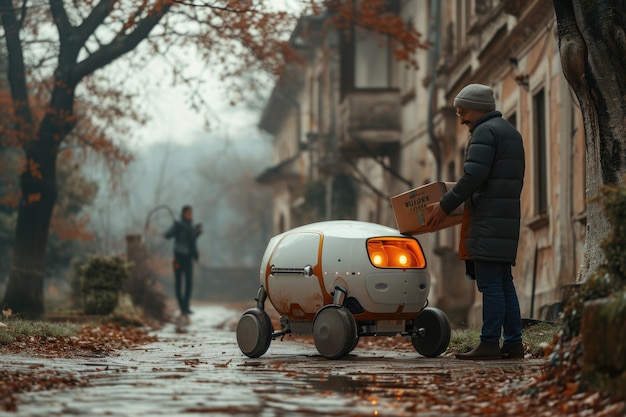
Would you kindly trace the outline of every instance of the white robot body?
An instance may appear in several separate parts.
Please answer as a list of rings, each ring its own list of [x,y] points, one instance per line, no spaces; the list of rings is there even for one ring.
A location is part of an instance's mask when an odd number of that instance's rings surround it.
[[[263,256],[260,271],[260,289],[257,298],[257,308],[244,312],[237,329],[238,342],[244,354],[253,357],[262,355],[269,346],[270,340],[286,333],[313,334],[316,346],[322,355],[332,359],[342,357],[355,347],[359,337],[398,334],[412,337],[416,348],[416,337],[423,346],[425,327],[415,327],[419,317],[438,334],[435,341],[419,352],[428,356],[438,356],[449,344],[450,324],[442,311],[427,307],[430,280],[424,255],[417,239],[401,234],[395,229],[371,223],[352,221],[327,221],[302,226],[273,237],[270,241]],[[267,330],[272,325],[263,309],[267,297],[281,316],[282,331],[268,335]]]

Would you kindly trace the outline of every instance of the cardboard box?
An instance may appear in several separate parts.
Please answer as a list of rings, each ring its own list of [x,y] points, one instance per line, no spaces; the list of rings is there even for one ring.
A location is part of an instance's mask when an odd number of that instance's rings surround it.
[[[428,205],[438,202],[445,192],[454,186],[455,182],[434,182],[416,188],[395,196],[391,198],[392,207],[398,228],[401,233],[414,234],[414,235],[428,232],[432,232],[453,226],[461,223],[463,218],[463,204],[448,215],[442,224],[434,228],[430,228],[424,227],[424,223],[429,216],[432,209]]]

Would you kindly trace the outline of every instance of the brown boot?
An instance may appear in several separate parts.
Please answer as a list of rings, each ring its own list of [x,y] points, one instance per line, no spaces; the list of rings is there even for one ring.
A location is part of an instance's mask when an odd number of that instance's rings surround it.
[[[469,352],[465,353],[460,353],[456,355],[456,359],[471,360],[490,360],[501,359],[501,353],[499,344],[494,344],[483,342],[481,341],[478,347]]]
[[[520,359],[524,358],[524,345],[520,342],[515,344],[503,344],[501,351],[501,357],[504,359]]]

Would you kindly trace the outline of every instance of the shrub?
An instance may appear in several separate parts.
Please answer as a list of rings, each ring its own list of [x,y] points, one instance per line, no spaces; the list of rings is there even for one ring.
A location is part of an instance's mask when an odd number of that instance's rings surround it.
[[[84,309],[86,314],[92,314],[105,315],[111,313],[117,304],[119,292],[124,282],[129,278],[131,265],[119,256],[91,256],[81,268],[82,284],[82,291],[84,299]]]

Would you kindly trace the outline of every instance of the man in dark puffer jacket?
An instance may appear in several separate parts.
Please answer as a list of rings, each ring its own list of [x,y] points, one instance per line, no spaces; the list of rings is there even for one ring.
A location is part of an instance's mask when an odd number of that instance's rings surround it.
[[[461,203],[465,203],[465,216],[461,232],[459,257],[466,260],[469,271],[473,270],[479,291],[483,294],[483,323],[479,346],[470,352],[457,354],[458,359],[482,360],[506,358],[522,358],[524,353],[521,336],[522,324],[519,304],[510,267],[515,264],[520,228],[520,196],[523,184],[525,161],[522,138],[519,132],[496,111],[493,90],[487,86],[479,84],[470,84],[463,88],[455,98],[454,103],[461,124],[468,126],[471,135],[466,155],[463,174],[454,187],[441,198],[440,202],[433,205],[433,212],[425,223],[430,226],[436,226]],[[500,349],[502,330],[505,341]]]

